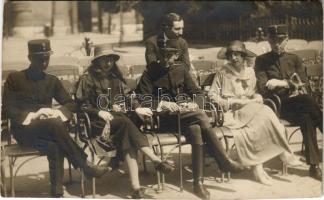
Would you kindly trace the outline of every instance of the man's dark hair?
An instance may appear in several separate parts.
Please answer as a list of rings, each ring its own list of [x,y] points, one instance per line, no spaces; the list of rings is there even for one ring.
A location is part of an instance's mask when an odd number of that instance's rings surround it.
[[[167,27],[169,28],[173,26],[173,22],[176,21],[180,21],[184,19],[179,15],[175,13],[170,13],[166,14],[163,18],[162,25],[163,29],[167,28]]]

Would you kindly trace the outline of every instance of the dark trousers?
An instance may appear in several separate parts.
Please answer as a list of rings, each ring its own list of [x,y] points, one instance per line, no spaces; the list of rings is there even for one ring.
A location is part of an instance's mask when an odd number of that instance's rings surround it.
[[[307,164],[318,164],[320,161],[320,157],[319,150],[317,142],[316,127],[320,129],[323,134],[323,114],[318,104],[313,100],[311,96],[307,95],[300,95],[298,96],[289,98],[282,101],[282,105],[281,114],[282,118],[283,118],[300,126],[303,137],[303,141],[305,146],[305,152],[306,160]]]
[[[87,156],[77,144],[72,139],[67,131],[66,125],[59,119],[46,119],[42,120],[33,121],[31,125],[23,126],[14,126],[13,134],[15,138],[20,144],[33,147],[40,151],[42,153],[46,155],[49,162],[49,170],[51,186],[51,191],[53,195],[59,194],[63,194],[63,188],[62,184],[64,172],[64,157],[66,157],[72,164],[75,168],[82,167],[86,164],[86,160]]]
[[[193,172],[194,184],[195,184],[203,180],[204,175],[203,156],[203,147],[206,142],[207,150],[213,152],[211,154],[219,165],[220,166],[224,166],[225,158],[225,152],[221,145],[220,141],[218,140],[217,136],[213,131],[208,118],[205,112],[201,111],[192,111],[188,112],[183,112],[180,114],[181,128],[192,147],[192,158]],[[166,127],[176,127],[177,117],[173,115],[170,115],[165,117],[161,118],[161,126]]]

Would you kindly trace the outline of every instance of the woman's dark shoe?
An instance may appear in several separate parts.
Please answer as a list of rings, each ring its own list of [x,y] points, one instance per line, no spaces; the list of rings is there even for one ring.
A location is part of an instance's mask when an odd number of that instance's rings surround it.
[[[208,190],[206,189],[202,183],[203,182],[197,182],[199,183],[194,183],[193,188],[193,190],[194,194],[195,194],[200,198],[204,200],[209,200],[210,198],[210,194]]]
[[[98,178],[100,177],[108,171],[108,168],[107,167],[99,166],[88,164],[86,164],[86,165],[83,169],[85,176],[89,178]]]
[[[59,193],[60,194],[51,194],[51,198],[64,198],[64,195]]]
[[[172,173],[171,172],[175,170],[174,166],[170,165],[167,161],[163,161],[155,165],[155,169],[160,172],[164,174]]]
[[[144,197],[144,193],[141,189],[138,189],[134,190],[131,196],[132,199],[143,199]]]
[[[322,171],[318,165],[310,165],[309,172],[310,177],[311,177],[320,181],[322,181]]]

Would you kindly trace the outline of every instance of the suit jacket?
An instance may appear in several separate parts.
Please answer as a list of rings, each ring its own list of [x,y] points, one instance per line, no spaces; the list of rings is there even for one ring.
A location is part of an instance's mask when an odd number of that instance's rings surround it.
[[[160,54],[159,46],[158,45],[159,41],[164,39],[164,36],[162,35],[154,35],[156,36],[149,37],[146,41],[146,48],[145,55],[147,66],[154,62],[158,61]],[[181,53],[179,57],[178,61],[183,61],[186,68],[186,69],[190,70],[190,62],[189,58],[188,45],[186,41],[181,36],[179,39],[178,37],[180,47],[181,49]]]
[[[13,126],[21,125],[24,120],[27,116],[29,112],[35,112],[41,108],[52,108],[52,102],[53,98],[59,103],[64,106],[59,108],[62,112],[67,118],[71,118],[73,113],[76,109],[74,102],[68,93],[64,88],[62,84],[58,78],[52,75],[42,72],[40,73],[36,72],[30,68],[17,72],[11,73],[8,77],[4,85],[3,102],[3,111],[8,117],[12,119]]]
[[[135,90],[136,94],[144,95],[148,95],[148,97],[153,97],[153,109],[156,109],[161,98],[164,97],[168,98],[174,102],[181,101],[179,97],[192,98],[195,93],[197,95],[196,102],[202,109],[203,104],[203,100],[199,96],[199,95],[203,96],[203,92],[196,86],[189,73],[186,69],[182,63],[169,67],[171,68],[166,69],[160,66],[160,64],[154,61],[144,72]],[[142,95],[141,101],[142,101],[142,106],[146,106],[143,103],[145,100]]]
[[[297,55],[290,53],[284,52],[283,54],[279,55],[272,51],[267,53],[266,53],[257,57],[255,63],[255,69],[257,80],[257,84],[258,92],[263,96],[267,96],[271,94],[266,87],[267,80],[274,79],[285,80],[283,79],[289,80],[291,76],[295,73],[299,75],[302,82],[308,84],[307,75],[306,77],[305,67],[302,63],[302,61]],[[273,92],[278,95],[282,98],[286,98],[289,96],[291,88],[287,89],[283,88],[276,88]]]

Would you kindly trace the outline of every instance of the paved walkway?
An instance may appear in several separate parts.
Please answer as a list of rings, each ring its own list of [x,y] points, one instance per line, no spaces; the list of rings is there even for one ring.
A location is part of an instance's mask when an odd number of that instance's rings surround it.
[[[274,184],[271,186],[267,186],[254,181],[252,172],[248,170],[240,173],[231,175],[231,181],[228,183],[219,183],[220,179],[220,175],[213,160],[207,157],[205,172],[206,177],[205,184],[211,193],[212,199],[247,199],[294,198],[318,197],[322,195],[322,183],[313,179],[308,176],[308,169],[307,165],[288,169],[289,175],[281,175],[281,163],[279,159],[275,158],[265,164],[265,169],[274,178]],[[141,184],[145,188],[148,198],[159,199],[198,199],[192,192],[192,178],[190,170],[190,145],[183,146],[183,159],[186,170],[184,170],[184,191],[180,193],[178,187],[179,181],[178,169],[166,177],[166,183],[164,192],[157,192],[156,177],[152,165],[147,161],[148,171],[146,174],[142,169],[140,175]],[[21,170],[16,178],[16,197],[48,197],[49,185],[48,165],[46,157],[40,157],[26,164]],[[121,169],[116,171],[105,174],[102,178],[96,180],[97,190],[96,198],[113,199],[128,198],[131,191],[127,173],[124,164]],[[73,169],[73,183],[65,185],[65,197],[76,198],[80,197],[81,192],[80,185],[80,172]],[[292,143],[292,147],[294,151],[300,151],[301,134],[294,136]],[[89,180],[86,184],[86,198],[92,198],[91,183]],[[177,161],[177,154],[173,153],[171,160]],[[68,181],[68,170],[66,165],[65,181]],[[8,176],[7,160],[5,163],[7,176]],[[18,159],[19,164],[25,159]],[[9,179],[7,178],[7,182],[9,185]]]

